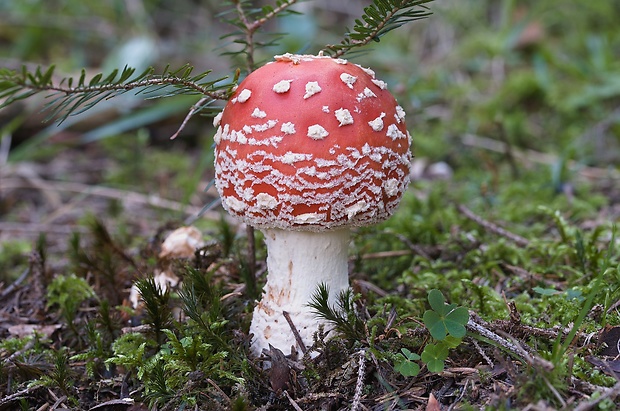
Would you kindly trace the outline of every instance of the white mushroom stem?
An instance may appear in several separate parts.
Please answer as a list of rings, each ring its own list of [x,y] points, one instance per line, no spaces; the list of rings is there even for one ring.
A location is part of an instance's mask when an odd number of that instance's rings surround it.
[[[262,299],[255,308],[250,330],[254,335],[252,343],[252,351],[259,356],[263,349],[269,349],[270,344],[286,354],[290,354],[292,346],[300,354],[301,350],[283,312],[288,313],[305,346],[310,346],[321,321],[308,305],[319,284],[324,283],[329,287],[329,306],[335,306],[338,294],[349,287],[348,275],[347,254],[349,238],[349,229],[341,229],[318,232],[296,231],[286,231],[278,229],[265,229],[264,232],[268,253],[267,261],[268,275]]]

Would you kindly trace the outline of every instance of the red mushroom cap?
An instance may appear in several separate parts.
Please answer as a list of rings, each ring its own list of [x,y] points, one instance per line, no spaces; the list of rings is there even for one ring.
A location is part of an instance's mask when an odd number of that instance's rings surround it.
[[[374,72],[343,60],[324,56],[297,55],[285,54],[251,73],[239,86],[221,114],[213,122],[217,126],[215,163],[216,183],[224,208],[232,215],[257,228],[276,228],[318,231],[335,227],[368,225],[388,218],[398,205],[407,186],[411,158],[409,134],[405,126],[405,114],[383,82],[375,78]]]

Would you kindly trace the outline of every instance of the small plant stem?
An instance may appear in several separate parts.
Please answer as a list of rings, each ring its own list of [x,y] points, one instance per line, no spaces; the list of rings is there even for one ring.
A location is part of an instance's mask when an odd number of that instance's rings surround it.
[[[334,51],[333,58],[340,58],[352,48],[357,47],[361,47],[379,38],[383,30],[397,14],[400,11],[412,3],[411,0],[402,0],[395,4],[393,8],[386,13],[380,21],[373,19],[376,23],[364,38],[360,39],[349,39],[347,46],[343,47],[340,45],[326,45],[322,52],[326,50],[330,50]],[[370,27],[370,24],[366,21],[362,26],[366,28]]]
[[[78,345],[79,349],[83,349],[83,339],[75,323],[74,313],[70,315],[65,315],[69,328],[76,338]]]
[[[494,363],[491,359],[484,351],[482,348],[475,339],[471,339],[471,343],[472,342],[474,346],[482,357],[492,369],[495,365]]]
[[[29,397],[32,396],[33,392],[44,387],[40,385],[32,385],[24,389],[0,398],[0,407],[4,407],[7,405]]]
[[[23,282],[27,278],[31,271],[31,267],[28,267],[23,270],[20,276],[0,293],[0,300],[1,300],[10,294]]]
[[[431,260],[431,257],[419,246],[413,243],[405,236],[401,234],[396,234],[396,237],[401,241],[407,246],[408,246],[411,251],[416,254],[427,260]]]
[[[562,397],[558,391],[553,385],[546,377],[543,373],[541,376],[543,380],[549,389],[562,405],[562,409],[566,409],[567,405],[565,401]]]
[[[198,102],[193,105],[181,124],[178,129],[170,138],[171,141],[176,138],[180,134],[187,124],[192,117],[202,109],[205,104],[209,101],[209,97],[202,97]]]
[[[280,13],[297,2],[297,0],[288,0],[275,8],[260,19],[256,20],[253,24],[253,29],[255,30],[264,24],[269,20],[275,17]]]
[[[214,388],[226,402],[229,407],[231,403],[231,399],[212,379],[208,378],[206,380],[209,384],[213,386]]]
[[[476,315],[470,312],[471,316],[467,324],[467,329],[475,334],[496,344],[500,348],[506,351],[516,358],[520,358],[526,363],[536,369],[550,371],[554,369],[557,363],[548,361],[528,351],[519,344],[511,341],[495,333],[472,319]]]
[[[413,254],[413,250],[390,250],[392,251],[387,251],[371,253],[367,253],[360,256],[361,260],[379,259],[388,258],[392,258],[411,255]]]
[[[496,320],[489,324],[489,328],[498,331],[509,332],[513,335],[526,336],[533,336],[545,339],[550,340],[565,336],[570,332],[570,328],[562,328],[558,326],[554,326],[548,329],[529,326],[518,321],[512,320]],[[579,333],[574,337],[577,337],[579,341],[583,341],[592,336],[584,333]]]
[[[460,393],[458,397],[454,400],[450,406],[449,406],[447,411],[451,411],[456,407],[457,407],[467,391],[470,380],[466,379],[464,384],[462,388],[460,389]]]
[[[390,11],[387,16],[388,18],[381,22],[376,27],[367,37],[362,40],[351,40],[351,44],[355,47],[359,47],[363,46],[367,44],[371,41],[376,38],[376,36],[387,23],[401,8],[395,8]],[[340,48],[331,56],[334,58],[338,58],[343,56],[348,50],[348,48]],[[327,45],[326,49],[333,49],[336,47],[333,45]],[[364,24],[364,26],[368,27],[368,24]]]
[[[509,165],[513,177],[516,181],[519,178],[520,170],[517,164],[516,157],[514,153],[514,145],[510,142],[508,137],[506,131],[505,127],[501,124],[497,124],[498,129],[498,133],[500,140],[504,142],[505,152],[505,156]]]
[[[63,396],[59,397],[55,395],[53,391],[48,388],[48,392],[52,398],[56,402],[52,405],[51,410],[57,409],[62,404],[63,408],[67,408],[66,404],[63,402],[67,400],[67,396]]]

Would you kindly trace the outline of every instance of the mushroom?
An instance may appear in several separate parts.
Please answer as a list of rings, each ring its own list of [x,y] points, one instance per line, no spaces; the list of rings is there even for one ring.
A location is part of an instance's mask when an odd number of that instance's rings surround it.
[[[373,71],[347,61],[326,56],[284,54],[248,75],[238,86],[222,113],[215,117],[215,182],[224,207],[232,216],[263,231],[268,253],[267,260],[268,275],[262,299],[255,308],[250,330],[253,335],[252,350],[257,356],[270,345],[285,352],[303,350],[283,313],[288,312],[303,345],[310,345],[320,322],[307,306],[320,283],[329,286],[329,303],[335,305],[338,294],[349,287],[347,257],[350,227],[370,225],[388,218],[396,209],[407,186],[411,161],[410,136],[405,127],[405,114],[383,82],[375,78]]]
[[[205,246],[201,231],[195,227],[191,226],[182,226],[168,235],[162,244],[159,259],[185,258],[186,259],[192,258],[195,254],[196,250]]]

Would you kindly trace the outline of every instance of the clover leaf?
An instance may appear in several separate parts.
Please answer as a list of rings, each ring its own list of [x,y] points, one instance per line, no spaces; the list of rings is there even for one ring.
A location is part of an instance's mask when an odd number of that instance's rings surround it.
[[[432,372],[439,372],[443,371],[444,367],[444,363],[448,356],[449,350],[445,344],[439,343],[437,344],[430,344],[426,345],[422,353],[421,357],[422,361],[426,364],[429,371]]]
[[[401,349],[402,354],[400,353],[396,354],[397,358],[394,369],[402,375],[406,377],[417,376],[420,371],[420,367],[415,361],[420,360],[421,357],[417,354],[412,352],[406,348]]]
[[[459,307],[455,304],[446,304],[443,294],[439,290],[433,289],[428,293],[428,300],[432,309],[425,312],[423,316],[423,320],[432,337],[440,341],[445,339],[448,334],[456,338],[463,338],[466,333],[465,325],[469,319],[469,315],[467,309],[463,307]]]

